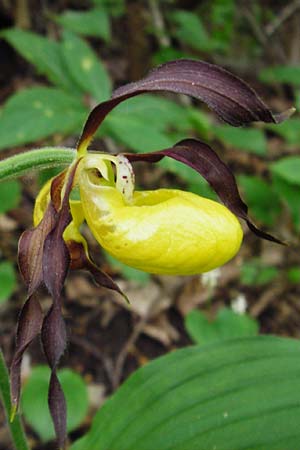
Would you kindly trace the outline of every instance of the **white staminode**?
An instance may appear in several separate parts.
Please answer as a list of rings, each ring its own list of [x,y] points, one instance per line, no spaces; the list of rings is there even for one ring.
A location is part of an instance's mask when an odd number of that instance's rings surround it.
[[[132,202],[135,183],[134,173],[131,165],[129,161],[125,156],[120,154],[116,156],[107,154],[95,153],[89,153],[84,159],[84,168],[88,170],[91,169],[97,169],[103,178],[108,184],[110,186],[115,185],[116,189],[121,193],[128,204]],[[112,169],[111,162],[116,166],[116,177],[114,177],[114,173]]]
[[[124,195],[125,199],[128,203],[132,202],[135,180],[134,173],[131,165],[129,161],[125,156],[120,154],[116,158],[116,188]]]

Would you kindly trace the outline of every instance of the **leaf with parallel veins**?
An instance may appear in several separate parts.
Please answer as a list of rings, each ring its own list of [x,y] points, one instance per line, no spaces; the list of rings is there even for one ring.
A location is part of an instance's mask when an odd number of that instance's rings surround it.
[[[79,151],[84,150],[88,145],[97,129],[108,113],[120,103],[134,96],[155,91],[166,91],[189,95],[206,103],[224,121],[234,126],[240,126],[255,121],[262,121],[268,123],[280,123],[294,112],[293,108],[281,114],[273,114],[270,110],[258,96],[255,91],[242,80],[223,68],[206,62],[187,59],[183,59],[175,61],[170,61],[152,70],[145,78],[123,86],[114,91],[111,99],[96,106],[91,112],[84,127],[78,146]]]
[[[224,204],[232,212],[239,217],[245,220],[250,230],[260,237],[267,240],[282,244],[283,242],[269,234],[257,228],[251,221],[248,215],[248,207],[241,199],[234,176],[228,166],[223,162],[212,148],[203,142],[193,139],[186,139],[179,142],[170,148],[155,152],[140,154],[132,154],[126,153],[125,155],[130,162],[141,161],[156,163],[166,156],[181,162],[194,169],[204,177],[219,197]]]

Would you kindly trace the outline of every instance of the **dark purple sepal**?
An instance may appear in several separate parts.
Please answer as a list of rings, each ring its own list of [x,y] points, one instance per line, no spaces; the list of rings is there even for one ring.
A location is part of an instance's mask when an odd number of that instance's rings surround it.
[[[204,102],[224,121],[234,126],[240,126],[255,121],[262,121],[268,123],[279,123],[294,113],[294,108],[277,115],[272,113],[251,87],[239,78],[223,68],[206,62],[188,59],[181,59],[168,62],[154,69],[144,78],[135,82],[124,85],[114,91],[111,99],[96,106],[89,115],[78,144],[79,149],[89,143],[98,128],[108,113],[120,103],[134,96],[155,91],[167,91],[191,96]]]
[[[253,224],[248,215],[248,207],[243,201],[240,196],[235,178],[228,166],[223,162],[212,148],[203,142],[193,139],[185,139],[170,148],[155,152],[140,154],[125,154],[126,158],[131,162],[138,161],[142,161],[156,163],[166,156],[181,162],[194,169],[204,177],[216,193],[227,208],[237,216],[245,220],[250,230],[261,238],[282,244],[283,242],[267,233],[260,230]]]

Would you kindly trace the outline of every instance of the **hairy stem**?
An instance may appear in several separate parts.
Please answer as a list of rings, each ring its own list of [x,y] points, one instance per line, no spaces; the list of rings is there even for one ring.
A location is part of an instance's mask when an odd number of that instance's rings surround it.
[[[76,155],[75,149],[65,148],[46,147],[44,148],[32,150],[12,156],[0,161],[0,181],[18,177],[27,173],[33,170],[40,170],[42,169],[60,166],[66,166],[72,163]]]
[[[30,450],[24,432],[20,419],[18,415],[16,415],[13,422],[10,422],[9,418],[11,413],[10,388],[8,371],[5,362],[3,355],[0,349],[0,397],[2,400],[4,408],[6,413],[7,421],[10,431],[13,442],[16,450]]]

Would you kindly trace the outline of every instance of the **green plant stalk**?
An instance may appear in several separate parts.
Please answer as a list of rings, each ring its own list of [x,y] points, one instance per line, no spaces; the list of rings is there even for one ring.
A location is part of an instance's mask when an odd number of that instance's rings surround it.
[[[14,445],[17,450],[30,450],[20,419],[18,415],[16,415],[12,423],[9,419],[11,411],[10,390],[9,377],[8,372],[3,355],[0,349],[0,396],[2,400],[6,414],[8,424]]]
[[[0,181],[6,180],[19,177],[33,170],[38,170],[61,166],[67,166],[71,164],[76,155],[75,149],[65,148],[46,147],[44,148],[32,150],[12,156],[0,161]]]

